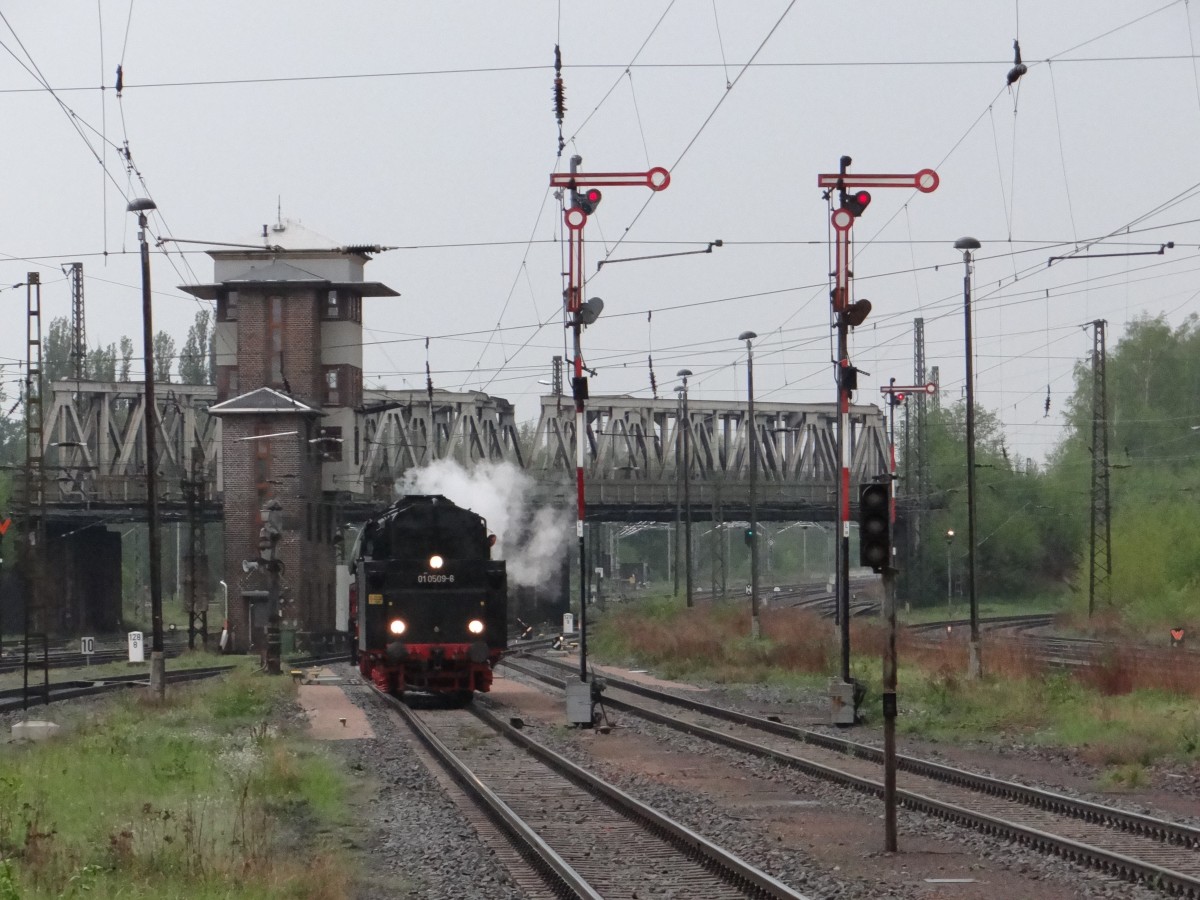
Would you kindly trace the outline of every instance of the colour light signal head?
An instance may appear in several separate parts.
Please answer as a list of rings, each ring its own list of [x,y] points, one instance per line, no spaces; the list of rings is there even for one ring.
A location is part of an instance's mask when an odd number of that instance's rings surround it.
[[[602,193],[598,188],[592,187],[580,192],[573,192],[573,205],[581,210],[587,215],[591,215],[598,206],[602,198]]]
[[[888,485],[876,483],[860,485],[859,505],[860,547],[860,565],[869,567],[878,574],[889,566],[891,558],[890,489]]]
[[[855,217],[861,216],[871,201],[871,194],[865,190],[858,190],[856,191],[843,193],[841,200],[841,207],[849,212]]]

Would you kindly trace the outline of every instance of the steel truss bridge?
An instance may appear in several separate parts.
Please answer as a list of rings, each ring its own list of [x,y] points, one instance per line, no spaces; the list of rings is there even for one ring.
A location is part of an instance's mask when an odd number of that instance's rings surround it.
[[[678,516],[687,477],[687,492],[694,519],[718,521],[748,518],[751,442],[747,404],[727,404],[689,398],[686,419],[678,401],[604,396],[589,398],[586,408],[585,502],[589,519],[604,521],[668,521]],[[755,403],[755,423],[759,453],[756,484],[758,516],[765,520],[835,520],[836,514],[835,490],[840,467],[836,451],[836,407],[832,404],[767,404]],[[529,470],[544,484],[572,485],[575,468],[575,410],[569,398],[543,397]],[[854,483],[874,478],[889,471],[884,416],[875,406],[853,406],[850,417],[851,478]]]
[[[160,509],[165,521],[184,517],[185,482],[201,480],[219,489],[206,491],[205,518],[220,518],[221,422],[207,413],[216,400],[215,386],[157,384],[154,416],[147,416],[141,382],[53,382],[44,419],[42,469],[48,520],[133,520],[145,517],[146,483],[145,430],[149,419],[157,430]],[[743,520],[748,513],[750,442],[747,404],[724,404],[689,397],[687,418],[677,400],[595,396],[587,401],[585,478],[587,517],[598,521],[669,521],[677,516],[685,477],[694,519]],[[513,404],[481,392],[368,391],[356,419],[354,439],[343,444],[343,464],[349,468],[338,502],[376,506],[390,498],[395,481],[407,471],[439,461],[510,463],[532,476],[542,497],[573,504],[576,440],[573,402],[568,397],[544,396],[534,431],[517,426]],[[771,404],[754,404],[759,453],[756,494],[760,519],[832,521],[836,518],[836,410],[833,404]],[[851,482],[856,484],[886,473],[888,456],[883,412],[873,406],[852,406],[850,418]]]

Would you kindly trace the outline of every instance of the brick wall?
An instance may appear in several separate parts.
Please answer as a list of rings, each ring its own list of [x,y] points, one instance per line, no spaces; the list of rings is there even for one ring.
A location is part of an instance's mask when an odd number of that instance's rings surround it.
[[[333,524],[330,506],[321,493],[319,461],[308,436],[317,434],[311,417],[291,413],[271,415],[232,414],[224,416],[223,445],[225,472],[225,579],[230,588],[230,617],[235,627],[237,650],[245,650],[249,641],[248,611],[244,597],[246,591],[263,591],[269,587],[265,572],[242,572],[243,561],[257,558],[262,506],[271,498],[282,504],[282,535],[277,549],[284,566],[281,578],[281,613],[285,625],[303,632],[325,633],[334,629],[334,573]],[[280,436],[246,440],[258,434],[275,434]],[[291,435],[279,435],[288,431],[299,432]]]
[[[328,632],[334,629],[334,582],[333,523],[328,501],[322,497],[319,446],[309,441],[317,435],[318,421],[295,412],[266,415],[234,413],[223,417],[224,512],[225,518],[225,580],[230,587],[230,617],[235,629],[235,650],[245,651],[250,643],[248,612],[243,591],[267,590],[267,576],[261,572],[243,573],[242,561],[257,558],[261,507],[272,497],[283,505],[283,532],[278,549],[285,568],[281,577],[281,612],[284,625],[305,632]],[[311,290],[282,299],[282,371],[296,400],[319,408],[323,388],[319,341],[320,327],[318,296]],[[282,381],[273,378],[269,325],[270,297],[280,292],[241,291],[239,297],[237,332],[237,395],[265,386],[283,390]],[[257,434],[276,434],[289,431],[297,434],[248,441]],[[259,454],[264,454],[267,469],[265,483],[261,478]]]

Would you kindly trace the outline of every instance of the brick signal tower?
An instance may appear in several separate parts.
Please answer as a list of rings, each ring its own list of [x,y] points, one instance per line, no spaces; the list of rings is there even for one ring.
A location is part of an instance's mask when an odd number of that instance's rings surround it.
[[[267,624],[276,601],[286,653],[291,634],[307,635],[313,643],[332,636],[335,626],[334,537],[337,529],[334,500],[337,492],[361,492],[357,474],[363,451],[354,410],[362,405],[362,298],[399,296],[383,283],[363,281],[364,266],[382,246],[341,246],[285,219],[264,229],[255,241],[212,249],[215,283],[180,287],[189,294],[216,302],[215,351],[217,403],[208,411],[222,421],[222,467],[216,479],[224,504],[224,579],[228,593],[228,616],[234,651],[263,650]],[[279,539],[270,548],[259,541],[270,501],[278,501]]]

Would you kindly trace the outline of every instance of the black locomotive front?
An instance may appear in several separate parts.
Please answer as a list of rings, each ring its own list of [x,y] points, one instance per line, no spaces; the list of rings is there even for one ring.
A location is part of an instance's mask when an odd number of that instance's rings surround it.
[[[493,667],[506,647],[506,564],[489,558],[492,544],[484,519],[438,495],[405,497],[364,527],[356,569],[354,600],[358,632],[358,660],[361,673],[382,689],[395,693],[411,690],[462,695],[490,689]]]

